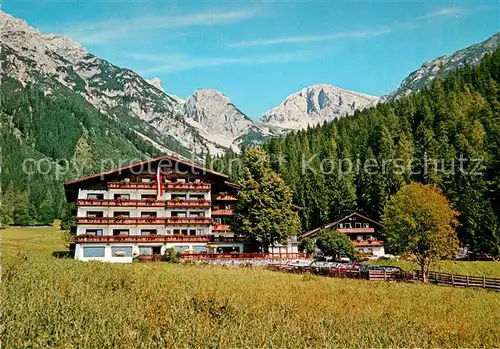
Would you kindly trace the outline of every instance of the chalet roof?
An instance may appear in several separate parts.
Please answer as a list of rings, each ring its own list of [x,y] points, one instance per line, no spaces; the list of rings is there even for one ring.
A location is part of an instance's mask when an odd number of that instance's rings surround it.
[[[354,212],[349,215],[342,218],[334,222],[328,223],[318,228],[316,228],[307,232],[306,232],[299,236],[299,238],[313,237],[314,236],[319,232],[322,230],[330,228],[345,220],[346,220],[353,216],[357,216],[374,224],[380,227],[384,226],[379,222],[369,218],[357,212]]]
[[[167,160],[172,162],[181,164],[185,166],[193,168],[220,178],[225,180],[229,177],[221,173],[210,170],[198,165],[194,164],[173,156],[167,155],[157,157],[153,158],[143,161],[133,163],[128,165],[113,169],[108,170],[103,172],[82,177],[71,180],[64,182],[65,188],[74,184],[84,182],[93,179],[110,175],[124,171],[136,167],[154,163],[159,162],[163,160]]]

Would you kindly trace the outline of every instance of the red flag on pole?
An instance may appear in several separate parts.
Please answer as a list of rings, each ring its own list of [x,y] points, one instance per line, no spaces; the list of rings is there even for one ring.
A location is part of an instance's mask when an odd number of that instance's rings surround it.
[[[164,190],[163,185],[162,177],[160,169],[158,167],[156,175],[156,193],[158,198],[163,195]]]

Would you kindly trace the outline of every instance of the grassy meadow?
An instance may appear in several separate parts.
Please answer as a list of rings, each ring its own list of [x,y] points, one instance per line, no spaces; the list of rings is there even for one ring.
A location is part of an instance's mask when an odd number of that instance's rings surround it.
[[[278,273],[248,268],[223,269],[214,267],[170,265],[165,263],[137,263],[125,265],[80,262],[52,257],[52,252],[65,249],[65,234],[52,228],[10,228],[2,231],[2,277],[1,292],[3,320],[2,333],[3,348],[174,348],[197,348],[201,347],[224,348],[294,348],[317,347],[325,348],[416,347],[497,347],[500,342],[500,311],[500,293],[478,289],[464,289],[418,284],[373,282]],[[483,270],[500,268],[498,263]],[[474,264],[473,268],[483,268],[481,264]]]

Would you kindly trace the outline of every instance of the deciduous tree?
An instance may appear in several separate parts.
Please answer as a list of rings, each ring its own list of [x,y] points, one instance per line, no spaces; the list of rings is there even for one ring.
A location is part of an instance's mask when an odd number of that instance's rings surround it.
[[[403,253],[415,261],[420,267],[425,283],[428,279],[429,266],[436,260],[452,257],[458,248],[458,241],[455,228],[458,224],[458,212],[452,208],[448,199],[432,186],[414,182],[401,188],[390,200],[384,210],[383,219],[386,241],[388,248],[397,253]]]

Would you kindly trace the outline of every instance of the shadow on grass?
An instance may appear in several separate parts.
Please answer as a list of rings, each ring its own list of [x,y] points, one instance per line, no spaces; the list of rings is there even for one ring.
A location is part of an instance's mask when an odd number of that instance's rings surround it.
[[[56,258],[65,259],[74,258],[74,256],[73,251],[53,251],[52,254],[52,256]]]

